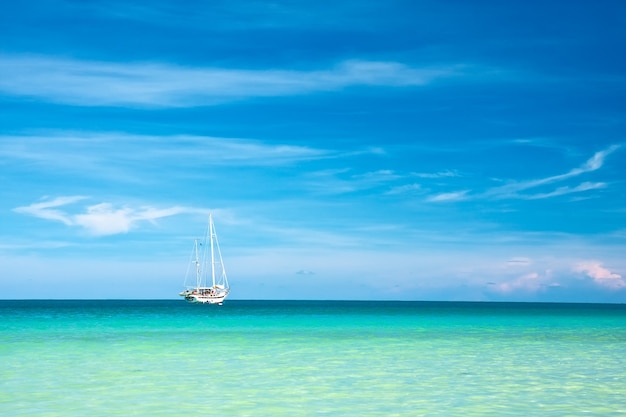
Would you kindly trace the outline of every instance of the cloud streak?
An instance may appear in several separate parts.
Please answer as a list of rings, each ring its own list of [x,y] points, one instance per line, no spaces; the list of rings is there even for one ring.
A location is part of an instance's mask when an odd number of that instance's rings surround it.
[[[99,132],[54,131],[47,133],[32,135],[0,136],[0,158],[17,161],[21,164],[25,161],[38,167],[54,168],[56,172],[70,170],[89,174],[134,181],[136,176],[131,174],[138,162],[152,161],[156,165],[188,167],[191,163],[198,163],[231,167],[248,166],[264,167],[269,166],[283,166],[305,161],[342,157],[341,152],[325,149],[279,143],[271,143],[250,139],[184,135],[152,136],[137,135],[118,132]]]
[[[49,220],[59,221],[68,226],[84,228],[89,234],[96,236],[103,236],[127,233],[138,223],[142,221],[153,222],[158,219],[195,210],[177,206],[164,209],[149,207],[132,208],[128,207],[115,208],[111,203],[101,203],[85,207],[83,213],[73,214],[69,213],[67,206],[87,198],[82,196],[65,196],[13,209],[14,212]],[[67,208],[62,211],[62,207]]]
[[[463,190],[459,191],[445,193],[441,193],[428,197],[426,201],[433,202],[443,202],[458,201],[465,200],[469,198],[468,196],[469,190]]]
[[[619,149],[620,145],[613,145],[608,148],[597,152],[581,166],[573,169],[566,173],[535,180],[519,182],[513,182],[503,186],[494,188],[485,193],[485,196],[496,198],[512,198],[529,199],[546,198],[576,192],[586,191],[591,189],[602,188],[607,185],[600,183],[593,184],[587,182],[583,183],[576,187],[566,187],[558,189],[553,192],[537,194],[520,194],[520,192],[566,180],[575,177],[598,170],[603,166],[607,156]]]
[[[18,213],[30,215],[44,219],[59,221],[67,225],[72,225],[72,220],[61,210],[56,209],[85,199],[87,197],[79,196],[68,196],[66,197],[59,197],[52,200],[49,200],[38,203],[34,203],[28,206],[15,208],[14,211]]]
[[[43,56],[14,56],[0,55],[0,92],[10,95],[32,97],[51,102],[74,105],[93,106],[148,107],[186,107],[204,105],[214,105],[229,101],[254,97],[286,96],[339,90],[353,86],[422,86],[444,78],[456,77],[463,73],[460,66],[414,68],[397,62],[350,60],[344,61],[329,69],[301,71],[273,69],[251,70],[208,67],[204,68],[185,67],[158,63],[136,63],[124,64],[108,62],[84,61]]]
[[[528,192],[543,186],[547,186],[574,178],[600,169],[604,164],[607,157],[612,153],[619,149],[621,145],[613,145],[605,149],[597,152],[582,165],[565,173],[544,178],[527,181],[512,181],[504,185],[492,188],[482,193],[471,194],[470,190],[465,190],[441,193],[433,195],[427,198],[427,201],[434,202],[451,202],[476,199],[489,199],[496,200],[513,199],[532,200],[545,199],[575,193],[579,193],[592,190],[605,188],[609,185],[603,182],[592,182],[586,181],[574,186],[561,186],[547,192],[538,192],[532,193]]]

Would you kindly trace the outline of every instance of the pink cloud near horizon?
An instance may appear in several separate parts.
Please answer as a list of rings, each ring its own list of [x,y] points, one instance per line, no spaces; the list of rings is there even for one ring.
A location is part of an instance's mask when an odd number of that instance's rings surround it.
[[[626,283],[621,275],[612,272],[606,268],[598,261],[585,261],[577,264],[574,268],[575,271],[583,274],[587,277],[591,278],[595,283],[604,287],[616,290],[626,288]]]

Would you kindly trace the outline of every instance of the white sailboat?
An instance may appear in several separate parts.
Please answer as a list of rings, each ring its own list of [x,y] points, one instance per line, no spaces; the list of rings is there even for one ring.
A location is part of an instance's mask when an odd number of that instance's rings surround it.
[[[202,242],[197,239],[195,240],[192,255],[192,262],[190,262],[185,279],[185,290],[179,293],[187,301],[191,303],[205,303],[221,305],[229,292],[229,285],[223,262],[219,244],[213,221],[212,215],[210,213],[208,230]],[[190,275],[191,264],[195,266],[195,282],[189,284]]]

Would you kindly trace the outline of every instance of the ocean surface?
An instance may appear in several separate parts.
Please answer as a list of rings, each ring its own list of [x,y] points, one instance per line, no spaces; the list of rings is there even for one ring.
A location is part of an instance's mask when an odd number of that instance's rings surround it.
[[[190,304],[173,301],[0,301],[0,416],[443,416],[626,416],[626,305],[422,302],[272,301],[227,300],[223,306]]]

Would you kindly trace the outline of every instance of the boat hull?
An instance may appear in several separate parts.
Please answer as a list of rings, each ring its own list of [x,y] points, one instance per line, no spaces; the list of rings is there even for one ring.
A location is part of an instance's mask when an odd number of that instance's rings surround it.
[[[208,304],[222,304],[224,300],[228,294],[229,290],[219,286],[214,287],[202,287],[195,289],[189,289],[184,291],[179,294],[184,297],[186,301],[191,303]]]
[[[207,296],[190,294],[185,297],[185,300],[191,303],[212,304],[222,304],[225,298],[226,298],[226,294],[217,296]]]

